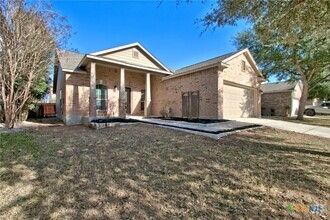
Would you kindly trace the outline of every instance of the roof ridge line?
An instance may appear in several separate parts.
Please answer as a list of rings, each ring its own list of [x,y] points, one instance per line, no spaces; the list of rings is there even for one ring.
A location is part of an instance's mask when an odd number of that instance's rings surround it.
[[[179,69],[178,69],[174,71],[179,71],[188,67],[189,67],[199,64],[209,61],[217,59],[221,57],[226,56],[230,54],[235,54],[239,52],[240,51],[234,51],[236,52],[232,52],[228,53],[215,57],[205,60],[199,62],[186,66],[183,67]]]

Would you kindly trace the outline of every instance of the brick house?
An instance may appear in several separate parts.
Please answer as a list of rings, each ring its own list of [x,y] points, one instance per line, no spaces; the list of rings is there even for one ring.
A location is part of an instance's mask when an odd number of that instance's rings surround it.
[[[261,84],[261,89],[262,93],[261,98],[262,102],[261,103],[262,115],[267,116],[293,116],[297,115],[298,110],[299,106],[299,102],[302,92],[302,83],[299,81],[293,83],[291,82],[281,82],[269,83]]]
[[[260,84],[264,79],[248,49],[224,55],[174,71],[166,67],[141,45],[137,43],[130,44],[89,54],[80,54],[67,51],[60,51],[57,55],[57,64],[55,68],[54,85],[56,96],[56,109],[57,115],[66,125],[79,124],[97,117],[112,116],[123,117],[127,115],[146,116],[160,116],[160,111],[166,106],[170,107],[174,117],[217,119],[243,117],[259,117],[261,113],[260,93]]]

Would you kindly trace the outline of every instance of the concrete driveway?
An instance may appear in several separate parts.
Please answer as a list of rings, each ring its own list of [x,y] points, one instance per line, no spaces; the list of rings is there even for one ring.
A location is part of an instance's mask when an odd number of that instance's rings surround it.
[[[234,120],[242,122],[251,123],[257,124],[274,128],[279,129],[290,131],[317,136],[321,137],[330,138],[330,128],[318,126],[307,125],[289,122],[284,121],[267,119],[261,118],[240,118],[238,119],[232,119]]]

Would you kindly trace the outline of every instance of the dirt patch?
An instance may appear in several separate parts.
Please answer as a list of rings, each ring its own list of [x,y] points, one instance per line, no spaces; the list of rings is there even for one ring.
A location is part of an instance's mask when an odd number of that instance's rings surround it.
[[[0,155],[0,218],[83,219],[95,218],[130,219],[154,218],[159,219],[239,219],[243,218],[262,219],[283,219],[287,218],[312,219],[326,219],[329,213],[330,169],[329,160],[330,152],[328,139],[271,129],[261,129],[243,132],[218,140],[150,125],[137,124],[98,130],[94,130],[81,126],[46,127],[41,129],[13,134],[1,134]],[[308,212],[291,212],[288,208],[303,206],[320,205],[325,208],[321,214]]]
[[[28,120],[23,122],[19,122],[15,123],[15,128],[10,130],[6,129],[4,123],[0,123],[0,133],[3,132],[7,133],[9,132],[27,130],[32,129],[32,130],[40,128],[50,127],[59,126],[64,126],[63,122],[59,119],[55,117],[50,117],[46,118],[34,118],[28,119]]]

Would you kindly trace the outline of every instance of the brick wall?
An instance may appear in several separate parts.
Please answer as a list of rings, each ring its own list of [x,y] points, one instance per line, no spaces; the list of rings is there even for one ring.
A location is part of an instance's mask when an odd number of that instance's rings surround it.
[[[66,78],[65,101],[65,115],[64,122],[67,124],[81,124],[81,117],[89,114],[89,74],[83,74],[73,73],[71,74],[66,74]]]
[[[217,118],[218,112],[218,68],[216,67],[201,71],[200,71],[182,76],[161,81],[162,76],[158,76],[154,75],[151,76],[151,87],[152,111],[152,115],[159,115],[162,108],[167,104],[171,107],[173,116],[178,117],[182,117],[182,92],[195,91],[199,90],[199,114],[201,118]]]
[[[287,92],[271,93],[263,93],[261,97],[261,101],[262,115],[266,116],[270,116],[271,114],[271,109],[275,109],[275,115],[278,116],[286,116],[287,112],[287,106],[291,107],[291,91]]]
[[[64,120],[65,118],[65,73],[63,72],[61,67],[59,67],[58,70],[57,79],[56,98],[56,115],[59,119]],[[62,104],[61,102],[61,94],[63,99]]]
[[[256,71],[251,65],[249,61],[244,54],[242,54],[227,62],[229,65],[229,67],[224,69],[221,73],[221,78],[226,81],[232,82],[240,85],[235,85],[240,88],[246,86],[253,90],[254,97],[251,99],[244,97],[246,102],[247,109],[253,108],[253,116],[258,118],[261,114],[260,88],[260,80],[259,75]],[[237,115],[242,115],[241,113],[242,109],[237,109]],[[242,69],[242,61],[246,62],[245,63],[245,70]],[[223,107],[219,107],[219,109],[221,108]],[[223,116],[226,117],[226,115]],[[251,90],[246,90],[249,91]]]
[[[162,109],[165,105],[170,105],[174,117],[182,117],[182,93],[190,91],[199,91],[199,116],[202,118],[222,118],[223,110],[222,94],[223,80],[229,81],[259,89],[259,84],[257,75],[249,64],[243,54],[228,62],[229,67],[219,71],[218,67],[215,67],[162,81],[163,75],[151,74],[151,114],[159,116]],[[66,74],[66,92],[65,96],[66,120],[69,120],[68,124],[81,123],[81,117],[89,115],[89,87],[90,81],[89,74]],[[96,65],[96,84],[102,84],[107,86],[108,90],[108,101],[114,103],[115,106],[113,114],[118,117],[119,81],[119,69]],[[125,86],[131,88],[131,114],[136,115],[143,115],[141,108],[141,90],[145,88],[145,74],[125,70]],[[246,72],[241,71],[241,62],[243,59],[246,64]],[[108,111],[97,111],[97,116],[106,116]],[[260,104],[258,97],[255,103],[258,109],[255,111],[260,113]]]
[[[79,74],[73,73],[71,74],[66,74],[66,95],[65,93],[66,100],[65,104],[66,110],[66,115],[65,122],[68,124],[80,124],[83,116],[89,116],[89,100],[90,92],[89,88],[90,84],[90,78],[89,74]],[[102,84],[107,86],[108,96],[108,102],[112,102],[115,106],[113,114],[114,116],[118,116],[119,84],[119,69],[113,68],[97,65],[96,70],[96,84]],[[131,114],[136,115],[143,115],[143,113],[140,109],[141,101],[141,90],[145,88],[145,74],[125,70],[125,86],[131,88]],[[97,116],[107,116],[110,111],[108,108],[108,111],[97,110]]]
[[[221,74],[223,79],[229,81],[255,88],[258,88],[259,84],[258,79],[258,75],[252,67],[249,62],[246,58],[245,55],[242,54],[227,62],[229,65],[229,67],[224,69]],[[245,61],[246,66],[246,70],[242,72],[242,61]]]

